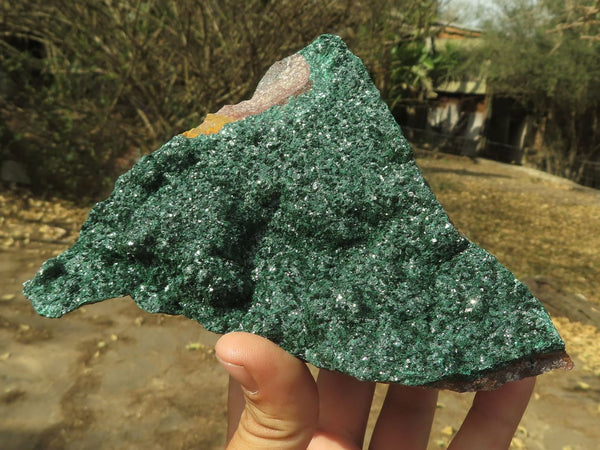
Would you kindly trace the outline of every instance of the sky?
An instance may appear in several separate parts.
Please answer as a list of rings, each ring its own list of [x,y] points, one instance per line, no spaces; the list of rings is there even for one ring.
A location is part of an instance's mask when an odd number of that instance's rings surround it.
[[[477,27],[481,25],[483,20],[493,15],[496,8],[497,0],[442,0],[443,7],[449,16],[457,18],[456,22],[461,25],[468,27]]]

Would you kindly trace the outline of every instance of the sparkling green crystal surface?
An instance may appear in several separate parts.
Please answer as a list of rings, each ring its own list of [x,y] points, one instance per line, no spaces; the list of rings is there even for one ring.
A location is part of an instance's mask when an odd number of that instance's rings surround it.
[[[311,89],[285,104],[225,126],[219,133],[190,139],[178,135],[139,162],[118,180],[111,196],[93,208],[76,244],[57,257],[47,261],[23,290],[39,314],[56,318],[83,305],[129,294],[145,311],[184,315],[219,333],[243,330],[266,336],[293,354],[322,368],[340,371],[362,379],[417,385],[434,385],[441,380],[470,380],[538,355],[564,351],[564,344],[542,306],[520,282],[491,255],[467,240],[453,227],[415,164],[411,150],[360,60],[337,37],[324,35],[300,52],[310,65]]]

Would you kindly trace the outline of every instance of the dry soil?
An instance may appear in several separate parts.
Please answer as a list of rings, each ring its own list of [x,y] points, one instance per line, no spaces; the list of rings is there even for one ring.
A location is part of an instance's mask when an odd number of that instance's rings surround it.
[[[21,293],[21,283],[32,276],[44,259],[65,249],[75,239],[86,210],[58,200],[38,200],[23,192],[3,191],[0,196],[0,449],[222,449],[226,413],[225,406],[227,377],[214,358],[213,346],[217,338],[194,322],[181,317],[148,314],[138,309],[130,299],[117,299],[89,305],[58,320],[38,317]],[[600,193],[530,169],[482,160],[475,162],[463,158],[431,155],[418,160],[430,184],[460,230],[490,251],[527,283],[547,306],[565,339],[576,366],[571,372],[559,371],[540,376],[531,403],[511,445],[516,449],[581,450],[600,449],[600,285]],[[429,449],[444,448],[459,426],[472,400],[472,394],[441,393]],[[379,405],[386,386],[379,386],[375,403]]]

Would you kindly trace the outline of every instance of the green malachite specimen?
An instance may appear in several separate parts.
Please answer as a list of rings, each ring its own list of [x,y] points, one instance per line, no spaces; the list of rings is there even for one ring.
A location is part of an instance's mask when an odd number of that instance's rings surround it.
[[[55,318],[88,303],[130,294],[145,311],[185,315],[217,333],[244,330],[265,336],[300,358],[322,368],[339,371],[361,379],[464,390],[490,389],[508,381],[571,365],[561,339],[544,308],[523,285],[490,254],[470,242],[454,228],[417,168],[410,148],[362,64],[338,37],[325,35],[280,65],[256,91],[267,97],[266,106],[252,101],[225,108],[211,118],[212,134],[200,132],[177,136],[143,159],[119,179],[111,196],[93,208],[74,246],[45,263],[33,279],[25,283],[24,291],[38,313]]]

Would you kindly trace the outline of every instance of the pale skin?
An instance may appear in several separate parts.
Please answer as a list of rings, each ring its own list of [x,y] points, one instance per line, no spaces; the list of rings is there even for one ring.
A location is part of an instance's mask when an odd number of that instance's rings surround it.
[[[321,370],[316,382],[305,364],[266,339],[249,333],[232,333],[222,336],[216,346],[217,357],[230,375],[228,410],[227,450],[353,450],[362,449],[366,426],[374,389],[374,383],[360,381],[346,375]],[[471,408],[449,447],[453,450],[507,449],[529,401],[535,382],[534,377],[502,385],[498,390],[477,393]],[[391,385],[373,433],[369,448],[374,450],[399,449],[426,449],[437,401],[437,390],[397,385]]]

